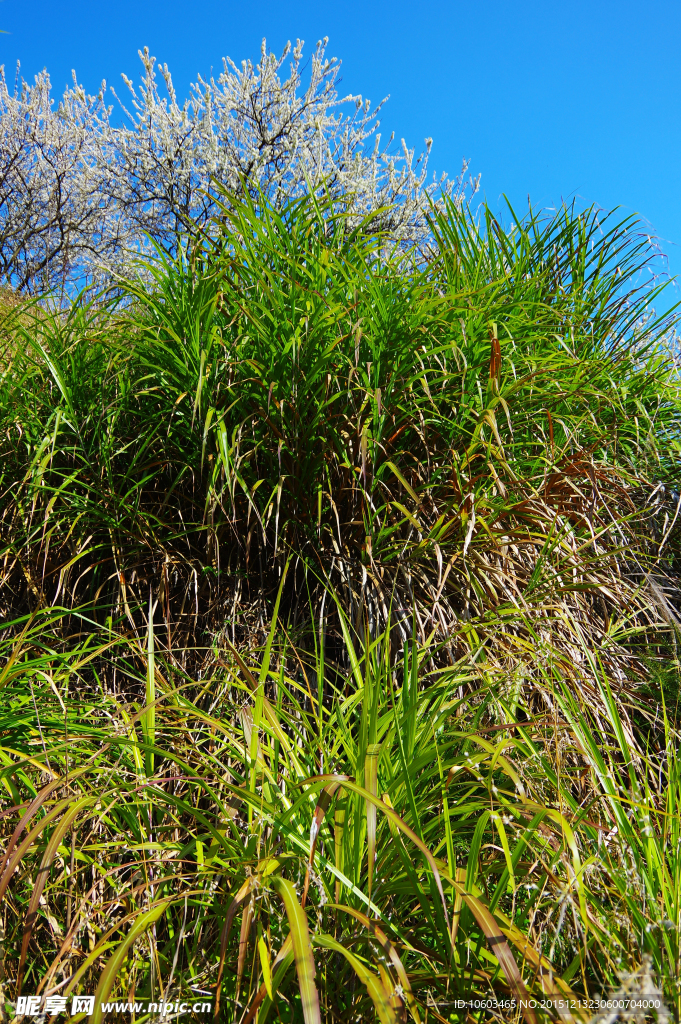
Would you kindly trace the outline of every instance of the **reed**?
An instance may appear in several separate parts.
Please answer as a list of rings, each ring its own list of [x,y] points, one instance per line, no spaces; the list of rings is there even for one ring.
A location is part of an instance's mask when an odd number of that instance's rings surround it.
[[[261,197],[226,201],[210,233],[172,259],[162,252],[110,295],[83,296],[65,311],[26,302],[5,314],[6,354],[1,373],[0,777],[5,794],[0,890],[5,905],[4,994],[97,992],[97,1001],[180,1000],[204,992],[224,1021],[539,1020],[546,1000],[570,1000],[575,1021],[591,1016],[576,1003],[624,986],[660,992],[679,1015],[679,818],[677,629],[679,396],[673,345],[674,312],[655,317],[661,289],[642,285],[651,254],[634,221],[566,207],[549,216],[474,219],[453,203],[432,212],[430,249],[397,251],[371,220],[359,222],[335,202],[304,199],[276,211]],[[473,1005],[493,996],[497,1010]]]

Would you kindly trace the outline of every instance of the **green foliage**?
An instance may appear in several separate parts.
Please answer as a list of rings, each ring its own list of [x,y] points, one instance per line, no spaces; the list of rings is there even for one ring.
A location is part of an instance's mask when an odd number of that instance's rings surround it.
[[[307,199],[278,212],[254,200],[231,202],[200,247],[146,265],[112,297],[83,298],[64,313],[24,304],[7,312],[0,392],[3,667],[0,676],[0,781],[8,796],[0,890],[7,907],[5,974],[28,991],[97,992],[98,998],[182,999],[193,990],[210,992],[224,1021],[416,1020],[517,1019],[520,1010],[463,1011],[457,1000],[594,997],[626,973],[638,980],[650,968],[678,1014],[679,790],[675,709],[664,704],[679,688],[675,596],[679,534],[671,486],[678,480],[679,395],[669,341],[674,318],[650,313],[660,290],[640,287],[649,255],[632,222],[564,207],[551,217],[512,218],[507,230],[487,213],[481,227],[453,204],[432,216],[433,247],[424,253],[391,251],[373,225]],[[525,1006],[528,1024],[542,1012]]]
[[[92,633],[59,656],[48,639],[59,632],[60,615],[43,612],[23,625],[20,641],[6,642],[0,782],[21,814],[0,867],[0,886],[8,911],[5,964],[22,977],[24,990],[48,992],[59,977],[68,978],[65,992],[97,991],[98,999],[189,999],[194,989],[213,993],[224,1020],[271,1018],[312,1021],[345,1018],[422,1021],[434,1000],[445,1020],[464,1020],[456,1001],[597,997],[607,984],[650,952],[668,1002],[678,1010],[679,858],[678,770],[674,735],[666,724],[666,763],[650,750],[640,753],[602,675],[601,687],[609,718],[599,722],[557,674],[551,686],[562,717],[510,714],[494,685],[481,690],[473,665],[433,670],[432,649],[407,645],[397,665],[389,657],[389,633],[362,641],[344,629],[350,674],[329,700],[318,701],[314,682],[325,675],[324,652],[293,651],[286,631],[273,619],[268,645],[258,656],[231,654],[200,685],[129,638]],[[155,733],[148,735],[148,707],[122,697],[123,679],[142,690],[151,670],[155,679]],[[100,665],[99,694],[93,694],[89,666]],[[498,708],[508,721],[491,727]]]
[[[594,831],[590,823],[584,825],[585,834],[598,851],[593,858],[598,867],[587,889],[595,917],[607,938],[608,953],[620,967],[622,958],[630,963],[643,953],[649,956],[677,1019],[681,1013],[681,992],[679,936],[681,925],[681,840],[680,823],[681,773],[678,754],[678,736],[672,728],[662,705],[663,731],[659,747],[641,750],[636,736],[631,734],[604,679],[602,696],[606,711],[605,720],[594,719],[565,688],[557,698],[566,721],[589,765],[595,787],[590,800],[610,827]]]
[[[654,294],[625,288],[647,256],[628,221],[612,226],[595,212],[561,211],[545,223],[533,216],[504,232],[490,217],[484,235],[453,205],[433,222],[438,247],[420,267],[411,256],[385,254],[380,236],[304,199],[280,213],[248,203],[231,208],[202,250],[148,266],[144,282],[124,286],[133,304],[114,312],[98,304],[78,304],[65,315],[23,311],[16,321],[17,348],[2,380],[4,540],[12,551],[14,573],[3,585],[7,611],[19,615],[37,602],[95,603],[97,619],[124,614],[141,626],[150,588],[163,597],[173,621],[184,614],[186,640],[205,640],[205,628],[217,628],[240,610],[270,607],[288,553],[299,556],[286,599],[304,619],[309,599],[301,565],[345,592],[354,622],[364,608],[379,628],[394,608],[404,640],[415,601],[422,643],[432,628],[451,636],[460,617],[480,616],[514,600],[504,575],[537,607],[585,585],[584,574],[598,573],[611,590],[627,590],[626,603],[641,601],[609,554],[623,542],[642,546],[634,488],[654,476],[674,475],[679,414],[675,369],[660,343],[670,319],[651,320],[646,311]],[[538,568],[545,558],[553,562],[550,582]]]

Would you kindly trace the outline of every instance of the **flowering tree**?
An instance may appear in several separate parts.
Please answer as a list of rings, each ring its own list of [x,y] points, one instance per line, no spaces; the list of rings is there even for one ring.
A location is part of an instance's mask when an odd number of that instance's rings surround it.
[[[106,124],[108,114],[101,95],[94,99],[77,86],[66,93],[59,111],[52,110],[50,78],[45,71],[37,76],[33,87],[22,81],[10,93],[2,67],[0,71],[0,275],[4,281],[21,290],[34,290],[55,285],[70,278],[72,273],[101,258],[106,259],[115,243],[123,243],[107,220],[106,188],[99,157],[101,148],[95,126]]]
[[[144,74],[139,88],[123,75],[129,96],[125,103],[110,89],[119,109],[106,105],[106,82],[96,97],[88,96],[76,80],[54,110],[49,76],[44,71],[31,86],[19,79],[12,93],[0,68],[0,273],[7,284],[29,291],[66,286],[75,281],[102,279],[126,269],[132,255],[144,250],[152,239],[172,252],[180,236],[202,229],[216,213],[214,182],[237,195],[244,189],[262,189],[276,206],[313,188],[348,197],[358,217],[378,211],[383,225],[397,241],[419,241],[427,235],[426,214],[429,198],[444,193],[460,198],[478,183],[466,177],[467,164],[457,179],[426,182],[431,139],[418,159],[402,140],[401,153],[391,155],[392,138],[382,147],[378,116],[385,101],[371,111],[369,100],[338,94],[340,61],[325,58],[326,39],[313,52],[308,83],[303,85],[302,42],[287,46],[279,59],[263,45],[259,64],[244,61],[240,68],[226,58],[220,76],[192,84],[189,99],[180,105],[167,65],[160,67],[146,49],[140,53]],[[289,75],[282,82],[282,68],[290,55]]]

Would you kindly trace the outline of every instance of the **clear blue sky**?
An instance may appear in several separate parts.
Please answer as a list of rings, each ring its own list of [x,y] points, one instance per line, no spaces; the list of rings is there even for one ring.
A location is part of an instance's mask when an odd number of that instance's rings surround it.
[[[381,129],[420,148],[426,135],[435,138],[430,168],[457,173],[463,156],[470,158],[472,171],[481,174],[485,198],[496,209],[504,192],[517,204],[551,205],[576,194],[582,200],[642,213],[661,239],[673,273],[681,274],[681,140],[679,129],[681,90],[681,3],[677,0],[550,0],[419,0],[342,0],[338,3],[256,0],[107,0],[0,0],[0,53],[9,78],[19,58],[25,78],[46,67],[60,93],[74,68],[88,91],[96,92],[102,78],[119,87],[121,72],[139,78],[138,48],[145,46],[171,69],[180,96],[195,77],[220,66],[222,56],[257,59],[262,36],[279,52],[287,39],[303,38],[309,51],[324,34],[330,38],[328,53],[343,59],[343,88],[377,101],[390,94]]]

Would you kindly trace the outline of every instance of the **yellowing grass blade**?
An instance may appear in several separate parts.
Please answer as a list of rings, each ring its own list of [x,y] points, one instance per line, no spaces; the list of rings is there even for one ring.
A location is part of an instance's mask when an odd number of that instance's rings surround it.
[[[253,921],[253,900],[250,896],[244,905],[241,922],[241,927],[239,941],[237,965],[235,999],[238,1001],[240,989],[245,967],[252,921]]]
[[[565,817],[558,810],[551,808],[545,808],[528,800],[525,805],[534,812],[543,811],[546,817],[553,821],[560,827],[566,843],[570,850],[575,878],[574,883],[577,889],[581,916],[585,929],[589,928],[589,917],[587,913],[586,900],[584,885],[584,873],[573,829]]]
[[[334,841],[335,867],[339,873],[344,873],[344,851],[343,840],[345,828],[346,806],[346,800],[341,801],[337,801],[334,813]],[[335,888],[335,896],[337,903],[340,899],[341,883],[336,877]]]
[[[18,864],[43,830],[47,828],[71,803],[71,798],[67,797],[61,800],[42,817],[25,836],[21,843],[17,843],[19,828],[15,831],[5,856],[6,861],[0,884],[0,902],[1,902],[9,885]],[[56,786],[51,784],[40,793],[33,804],[40,798],[40,804],[45,797],[45,791],[51,792]],[[29,817],[28,812],[24,817]]]
[[[282,729],[277,712],[267,699],[263,697],[263,712],[276,739],[285,751],[299,778],[303,779],[306,774],[295,752],[295,747],[291,742],[286,732]],[[253,674],[244,662],[235,647],[226,638],[225,642],[251,689],[257,694],[259,684]]]
[[[96,802],[96,796],[85,796],[73,803],[53,831],[44,853],[31,894],[24,923],[22,944],[18,970],[18,986],[20,986],[29,943],[32,935],[36,919],[40,899],[49,876],[51,866],[63,837],[70,827],[74,820],[83,808]]]
[[[261,935],[258,941],[258,949],[264,983],[269,999],[273,1000],[272,982],[271,967],[269,953],[266,942]]]
[[[8,884],[14,872],[16,865],[23,854],[13,855],[21,833],[35,815],[49,798],[56,788],[63,784],[63,780],[59,778],[46,785],[39,791],[22,816],[9,841],[0,862],[0,900],[2,900]],[[60,810],[59,809],[67,805],[68,800],[62,800],[39,824],[32,829],[26,847],[30,846],[31,837],[38,829],[38,833]]]
[[[268,990],[264,981],[253,1000],[246,1016],[241,1024],[251,1024],[256,1015],[261,1004],[265,1003],[263,1010],[263,1020],[267,1015],[268,1010],[267,999],[271,1004],[274,1000],[274,996],[294,957],[291,935],[289,934],[276,957],[271,967],[271,982],[272,995]]]
[[[517,1000],[522,1003],[523,1014],[528,1024],[537,1024],[537,1019],[533,1009],[530,1005],[530,995],[523,981],[503,931],[488,908],[451,877],[447,877],[443,870],[443,875],[461,896],[463,900],[472,912],[485,935],[491,952],[498,961]]]
[[[457,867],[454,872],[456,880],[459,884],[460,888],[455,891],[455,899],[452,917],[451,936],[452,945],[455,943],[459,925],[463,903],[463,899],[461,893],[463,890],[466,878],[466,869],[461,867]]]
[[[503,850],[509,875],[510,883],[514,892],[516,885],[511,853],[506,832],[501,815],[497,813],[492,813],[490,817],[497,831]]]
[[[251,875],[245,881],[230,904],[225,922],[221,933],[220,956],[216,988],[216,1000],[215,1015],[218,1016],[220,1000],[222,976],[224,967],[227,945],[233,919],[241,906],[250,896],[252,890],[258,880],[257,875]]]
[[[415,502],[419,505],[420,504],[420,500],[417,494],[406,480],[400,471],[394,463],[388,460],[386,464],[391,470],[405,489],[410,495]]]
[[[298,976],[305,1024],[321,1024],[321,1019],[318,994],[314,980],[315,968],[306,915],[298,901],[294,887],[290,881],[276,876],[272,881],[273,886],[283,900],[291,932],[295,963]]]
[[[578,1020],[589,1020],[591,1015],[587,1009],[580,1010],[578,996],[553,968],[549,960],[533,948],[524,934],[514,925],[510,921],[503,926],[504,933],[522,955],[532,966],[540,981],[544,994],[549,997],[555,997],[555,1005],[560,1016],[567,1021],[572,1021],[576,1016]]]
[[[332,782],[322,790],[318,798],[310,830],[310,850],[305,879],[303,895],[300,906],[305,907],[309,884],[310,868],[313,862],[317,843],[318,834],[322,822],[335,793],[341,785],[340,782]]]
[[[168,899],[158,904],[138,918],[130,929],[122,943],[117,947],[105,966],[95,993],[95,1009],[90,1020],[91,1024],[100,1024],[103,1014],[102,1003],[106,1001],[126,959],[130,948],[166,911],[174,900]]]

